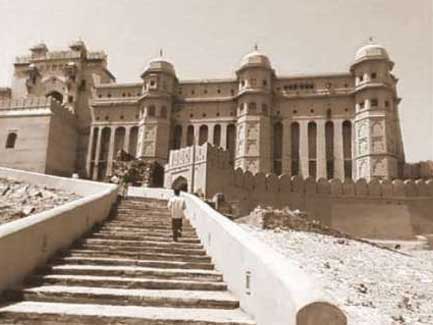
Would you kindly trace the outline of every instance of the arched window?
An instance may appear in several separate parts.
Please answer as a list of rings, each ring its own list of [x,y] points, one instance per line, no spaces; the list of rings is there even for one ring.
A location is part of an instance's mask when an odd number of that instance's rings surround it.
[[[347,121],[343,122],[342,134],[343,138],[343,147],[344,167],[344,173],[345,178],[349,178],[352,179],[352,124],[350,121]]]
[[[135,126],[131,128],[130,132],[130,136],[128,152],[131,155],[135,158],[137,156],[137,152],[138,134],[138,128],[139,127]]]
[[[155,116],[155,106],[153,105],[151,105],[147,107],[147,116],[151,117]]]
[[[208,129],[207,125],[201,125],[199,131],[199,145],[201,145],[207,142],[208,140]]]
[[[115,129],[114,138],[114,157],[115,159],[118,157],[119,151],[123,151],[124,149],[125,137],[126,133],[126,129],[123,127],[119,127]]]
[[[282,146],[283,138],[283,126],[281,122],[279,122],[274,125],[273,136],[273,155],[274,157],[273,162],[274,160],[273,170],[276,175],[281,175],[282,171],[282,152],[283,144]]]
[[[236,139],[236,126],[233,124],[229,124],[227,127],[227,133],[226,144],[226,148],[229,153],[229,155],[230,163],[233,164],[234,160],[235,153]]]
[[[8,134],[6,142],[6,149],[11,149],[15,148],[17,138],[17,134],[14,132],[12,132]]]
[[[182,126],[180,125],[176,125],[174,130],[173,139],[173,143],[172,148],[176,150],[176,149],[180,149],[181,145],[182,131]]]
[[[334,178],[334,126],[333,122],[329,121],[325,124],[325,132],[326,152],[326,156],[327,178],[330,179]]]
[[[63,96],[60,92],[56,91],[53,91],[49,92],[46,96],[46,97],[50,97],[56,100],[61,103],[63,102]]]
[[[256,110],[257,106],[255,102],[250,102],[248,105],[248,113],[254,113],[252,114],[256,113]]]
[[[189,125],[187,129],[187,146],[192,146],[194,143],[194,127],[193,125]]]
[[[308,157],[309,175],[316,179],[317,173],[317,126],[315,122],[312,122],[308,123]]]
[[[291,164],[291,171],[292,175],[299,175],[299,160],[300,132],[299,123],[295,122],[294,121],[291,125],[291,155],[292,159]]]
[[[221,144],[221,127],[218,123],[214,128],[213,141],[214,146],[219,147]]]
[[[162,118],[166,118],[167,116],[167,110],[166,106],[162,106],[160,112],[160,117]]]

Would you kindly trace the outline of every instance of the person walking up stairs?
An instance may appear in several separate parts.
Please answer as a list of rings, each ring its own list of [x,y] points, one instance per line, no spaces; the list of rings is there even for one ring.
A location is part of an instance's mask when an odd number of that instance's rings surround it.
[[[174,189],[174,196],[169,199],[167,206],[171,214],[172,222],[173,239],[175,242],[179,239],[177,238],[182,236],[182,219],[184,216],[184,211],[186,208],[186,204],[184,199],[180,197],[180,189]]]
[[[239,308],[239,302],[228,290],[221,273],[215,270],[210,258],[206,253],[194,229],[188,220],[184,220],[182,237],[176,242],[172,241],[172,224],[171,215],[167,209],[167,201],[151,199],[130,198],[121,202],[113,216],[89,235],[83,237],[65,253],[57,256],[26,279],[22,287],[4,292],[0,309],[0,324],[5,325],[29,324],[46,325],[62,324],[75,325],[81,324],[188,325],[255,325],[254,321]]]

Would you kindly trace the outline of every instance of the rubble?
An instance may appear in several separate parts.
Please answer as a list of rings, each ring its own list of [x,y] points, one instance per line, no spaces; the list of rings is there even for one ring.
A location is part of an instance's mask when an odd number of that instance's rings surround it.
[[[79,198],[81,197],[73,193],[68,193],[60,190],[47,188],[46,187],[33,185],[7,178],[0,178],[0,224],[9,222],[37,213],[48,210]]]
[[[317,280],[348,316],[348,324],[365,325],[433,325],[433,250],[419,250],[402,253],[380,248],[365,242],[348,238],[338,238],[325,234],[314,232],[278,228],[272,229],[263,229],[263,222],[255,211],[251,217],[243,219],[242,227],[283,255],[303,269]]]

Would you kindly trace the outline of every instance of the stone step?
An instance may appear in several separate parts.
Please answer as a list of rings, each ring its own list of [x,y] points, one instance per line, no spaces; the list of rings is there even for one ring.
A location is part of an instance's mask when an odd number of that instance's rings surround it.
[[[72,256],[85,256],[89,257],[93,256],[98,257],[129,257],[137,259],[141,259],[158,261],[165,260],[187,262],[191,262],[210,263],[211,259],[209,256],[187,255],[160,253],[133,252],[126,250],[119,250],[113,251],[109,249],[104,250],[102,249],[90,249],[83,248],[79,249],[71,249],[68,253]]]
[[[221,273],[213,270],[189,269],[167,269],[163,268],[121,265],[87,265],[66,264],[62,265],[48,265],[49,274],[78,275],[114,276],[135,277],[143,277],[153,279],[164,279],[196,281],[213,282],[221,282],[223,278]]]
[[[199,244],[201,243],[199,239],[185,238],[183,237],[178,239],[178,242],[173,242],[172,237],[168,236],[151,236],[147,235],[147,236],[132,234],[124,234],[104,232],[98,232],[91,235],[91,238],[109,239],[120,240],[138,240],[158,242],[170,242],[175,245],[176,244],[182,244],[186,243],[193,244]]]
[[[165,207],[164,208],[148,207],[119,207],[117,210],[118,213],[136,215],[143,215],[148,213],[151,214],[157,215],[166,216],[170,215],[170,211]]]
[[[151,223],[144,220],[132,221],[126,221],[113,219],[105,224],[106,225],[122,227],[127,228],[161,228],[165,229],[167,228],[171,228],[172,226],[171,220],[168,222],[153,222]],[[195,230],[192,226],[192,225],[188,223],[183,220],[183,228],[190,230]]]
[[[149,238],[155,239],[159,241],[172,241],[172,232],[164,232],[166,233],[147,231],[117,231],[113,229],[102,229],[97,232],[97,234],[104,234],[109,235],[112,239],[121,236],[135,236],[138,238],[140,237],[144,239]],[[195,235],[187,234],[182,233],[182,242],[191,242],[191,240],[199,242],[199,238]]]
[[[180,248],[162,247],[158,247],[146,245],[132,245],[134,244],[126,245],[106,244],[87,242],[85,241],[78,244],[76,248],[83,249],[81,248],[88,249],[98,250],[102,249],[104,251],[109,250],[116,251],[120,250],[121,251],[127,250],[131,252],[146,253],[163,253],[179,255],[197,255],[202,256],[206,255],[205,250],[201,249],[188,249]]]
[[[157,279],[110,276],[76,275],[50,274],[52,275],[33,276],[26,280],[26,284],[34,286],[52,285],[73,286],[103,287],[110,288],[137,289],[175,290],[190,290],[213,291],[222,291],[227,290],[227,285],[222,282],[212,282],[196,281]]]
[[[89,265],[100,265],[98,266],[110,265],[140,266],[144,267],[174,269],[195,269],[210,270],[214,270],[214,265],[210,263],[198,263],[186,262],[164,261],[141,260],[128,258],[114,258],[92,257],[65,257],[54,261],[53,263],[57,265],[64,264]]]
[[[172,234],[172,228],[171,226],[163,227],[155,227],[143,225],[142,227],[126,227],[115,225],[107,224],[102,226],[98,229],[101,231],[104,230],[124,232],[148,233],[165,234]],[[196,233],[194,229],[190,229],[186,228],[187,229],[182,229],[182,233],[186,235],[187,236],[196,236]]]
[[[58,324],[77,325],[176,325],[255,325],[255,323],[239,309],[226,310],[216,309],[203,309],[191,308],[187,309],[179,308],[155,307],[125,306],[121,306],[89,304],[84,304],[33,302],[22,302],[15,304],[0,308],[0,314],[2,318],[2,325],[32,324],[39,325],[54,325]]]
[[[170,241],[171,242],[162,241],[158,242],[154,241],[138,240],[108,239],[106,239],[89,237],[81,240],[90,243],[103,244],[107,245],[126,246],[132,245],[133,246],[161,247],[168,248],[192,249],[203,249],[203,245],[199,244],[193,244],[176,242]]]
[[[230,293],[223,291],[180,290],[159,290],[137,289],[102,288],[96,287],[49,285],[29,288],[25,288],[19,292],[21,299],[28,301],[41,301],[71,303],[88,303],[130,306],[130,305],[168,307],[185,308],[205,308],[228,309],[234,309],[239,308],[239,302]]]

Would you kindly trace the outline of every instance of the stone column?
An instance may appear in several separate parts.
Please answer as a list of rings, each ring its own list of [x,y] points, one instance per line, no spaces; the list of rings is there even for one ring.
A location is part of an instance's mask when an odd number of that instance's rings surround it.
[[[98,132],[97,139],[95,157],[94,162],[94,166],[92,178],[93,180],[97,180],[98,179],[99,161],[100,157],[101,141],[102,128],[98,128]]]
[[[321,119],[323,120],[317,120],[317,155],[316,159],[317,165],[317,178],[327,178],[327,166],[326,147],[325,126],[326,120]]]
[[[124,140],[123,149],[125,152],[129,153],[130,136],[131,128],[133,127],[129,126],[125,126],[125,136]]]
[[[115,136],[116,127],[111,127],[110,138],[108,155],[107,162],[107,175],[111,175],[112,173],[113,162],[114,154]]]
[[[194,142],[192,142],[196,145],[200,144],[199,143],[199,132],[200,126],[201,125],[197,124],[192,125],[194,126]]]
[[[91,176],[91,163],[92,159],[91,154],[92,156],[92,150],[94,143],[93,144],[94,132],[94,127],[91,126],[90,129],[90,134],[88,144],[87,156],[86,165],[86,175],[89,179]]]
[[[344,169],[343,136],[343,132],[342,128],[343,120],[335,120],[334,123],[334,178],[339,179],[343,181],[344,179]]]
[[[299,121],[300,133],[300,143],[299,147],[300,155],[299,160],[300,174],[305,178],[309,176],[309,167],[308,146],[308,121],[306,120],[301,120]]]
[[[227,130],[228,124],[226,123],[221,123],[221,134],[220,145],[225,151],[227,148]]]
[[[213,123],[209,123],[211,124],[207,124],[208,128],[208,138],[207,142],[213,145],[214,145],[214,132],[215,124]]]
[[[282,125],[283,123],[283,129],[282,150],[282,173],[285,174],[291,175],[291,158],[292,160],[291,153],[291,121],[288,119],[284,119]]]

